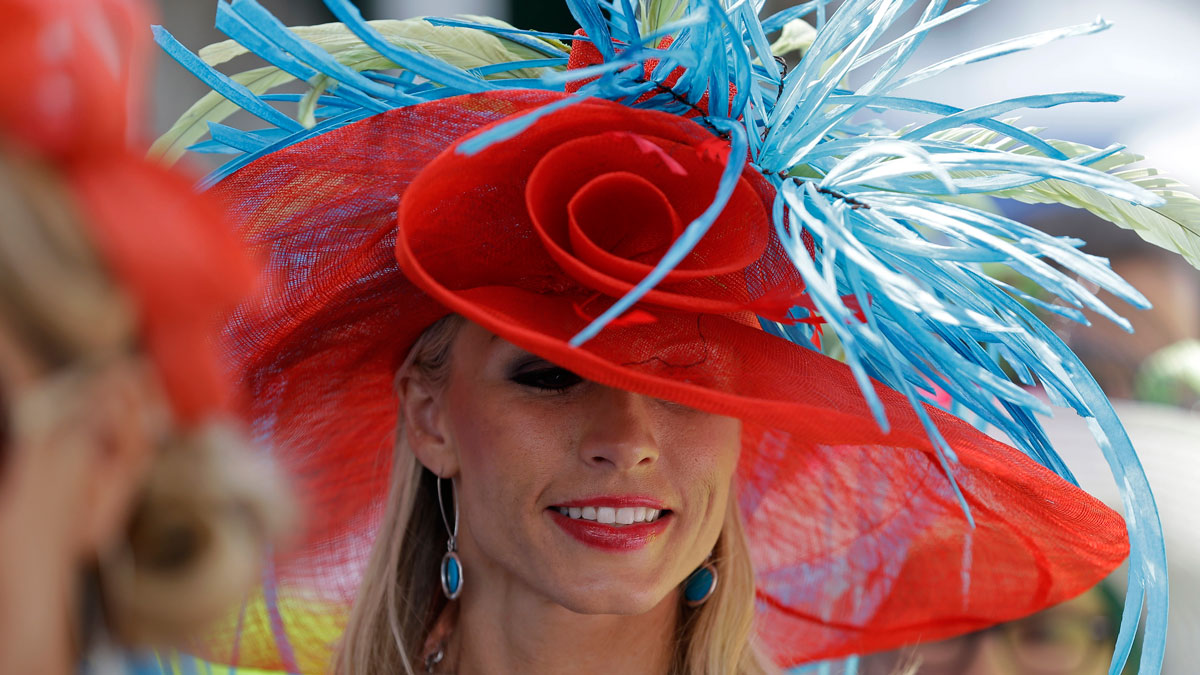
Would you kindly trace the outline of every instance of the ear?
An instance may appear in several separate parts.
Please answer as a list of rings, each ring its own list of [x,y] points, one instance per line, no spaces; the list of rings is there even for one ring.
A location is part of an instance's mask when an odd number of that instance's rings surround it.
[[[89,476],[83,487],[84,507],[79,523],[79,540],[84,556],[102,555],[123,533],[166,428],[168,416],[164,399],[151,368],[140,360],[126,359],[107,368],[94,379],[89,390],[90,466]]]
[[[447,478],[457,475],[459,468],[457,449],[447,423],[448,416],[445,409],[445,386],[436,386],[414,369],[399,377],[397,389],[400,401],[400,419],[406,442],[420,463],[436,475]]]

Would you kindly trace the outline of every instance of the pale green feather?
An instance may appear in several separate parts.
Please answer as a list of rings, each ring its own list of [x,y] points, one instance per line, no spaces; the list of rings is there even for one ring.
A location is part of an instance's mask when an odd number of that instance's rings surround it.
[[[491,33],[469,28],[433,25],[421,19],[371,21],[370,25],[390,42],[398,47],[427,55],[466,70],[492,64],[545,58],[544,54]],[[190,146],[205,136],[210,122],[219,123],[238,111],[239,107],[215,92],[210,92],[188,110],[151,148],[150,156],[169,164],[178,160]],[[369,47],[340,22],[320,25],[290,28],[297,36],[325,50],[344,65],[357,71],[396,69],[396,65]],[[269,66],[232,75],[232,79],[245,86],[256,95],[262,95],[296,79],[277,68]],[[204,47],[198,54],[210,66],[219,66],[247,53],[247,49],[235,41],[230,40]],[[300,105],[298,119],[305,127],[315,124],[314,113],[319,96],[333,83],[327,76],[318,76],[308,83],[310,88]],[[493,74],[488,79],[540,77],[544,68],[532,68]],[[566,55],[568,48],[557,40],[542,40],[550,47]],[[464,19],[501,26],[508,25],[494,19],[471,16]]]
[[[770,46],[773,56],[781,57],[793,53],[798,53],[798,57],[802,58],[815,41],[817,32],[813,26],[803,19],[794,19],[785,24],[778,39]]]
[[[637,17],[642,35],[650,35],[682,19],[685,15],[689,0],[644,0],[638,7]]]
[[[1151,168],[1137,168],[1130,166],[1144,160],[1142,156],[1123,150],[1089,166],[1143,188],[1163,198],[1165,203],[1152,207],[1136,205],[1104,194],[1092,188],[1057,180],[1046,180],[1016,188],[987,192],[989,196],[1012,199],[1027,203],[1060,204],[1084,210],[1126,229],[1131,229],[1148,242],[1180,254],[1193,266],[1200,268],[1200,200],[1183,185]],[[931,139],[950,141],[1021,154],[1038,154],[1034,148],[991,131],[972,129],[957,129],[930,135]],[[1098,149],[1082,144],[1049,139],[1051,145],[1072,158],[1094,153]],[[989,175],[985,173],[954,172],[954,176]],[[1041,130],[1028,129],[1035,133]]]

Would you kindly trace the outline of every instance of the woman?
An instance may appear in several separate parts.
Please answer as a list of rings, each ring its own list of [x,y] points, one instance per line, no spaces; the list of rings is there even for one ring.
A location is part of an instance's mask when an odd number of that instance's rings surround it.
[[[1120,622],[1122,608],[1119,597],[1107,581],[1067,602],[1025,618],[941,642],[919,645],[895,652],[872,655],[863,660],[860,672],[866,675],[886,675],[902,671],[903,664],[915,664],[922,675],[1007,675],[1017,673],[1035,675],[1102,675],[1108,672],[1109,656],[1114,648],[1115,628]],[[1131,667],[1125,672],[1136,672]]]
[[[1044,255],[1132,300],[1138,296],[1070,243],[933,195],[949,191],[1020,191],[1039,177],[1075,182],[1104,199],[1157,205],[1155,194],[1069,159],[1060,149],[1002,122],[882,94],[942,6],[934,2],[913,38],[898,41],[870,96],[840,92],[837,84],[908,5],[880,0],[849,1],[819,29],[800,66],[787,75],[767,53],[766,33],[817,8],[810,4],[761,23],[741,6],[727,12],[720,3],[620,5],[570,2],[584,29],[571,44],[493,22],[364,22],[348,2],[326,3],[344,24],[286,30],[252,1],[218,5],[218,26],[235,39],[193,55],[160,29],[159,41],[172,56],[215,87],[155,148],[170,158],[225,117],[228,98],[274,126],[245,133],[217,124],[201,150],[241,154],[212,177],[213,191],[238,211],[244,237],[283,281],[273,297],[235,312],[226,337],[245,391],[246,410],[311,500],[315,524],[299,553],[280,559],[235,644],[215,638],[206,653],[217,660],[304,672],[757,672],[960,634],[1037,611],[1087,590],[1125,558],[1132,540],[1137,588],[1152,591],[1151,629],[1158,630],[1161,573],[1151,503],[1110,419],[1099,423],[1135,513],[1128,541],[1120,518],[1040,464],[927,403],[959,404],[1010,432],[1030,454],[1067,475],[1030,413],[1040,405],[1009,379],[1038,380],[1085,414],[1103,416],[1106,404],[1060,344],[980,262],[1003,262],[1073,303],[1103,307],[1086,289],[1039,259]],[[898,140],[850,119],[867,104],[949,115]],[[228,78],[211,68],[250,49],[272,64]],[[264,94],[292,77],[311,82],[308,94]],[[269,104],[298,101],[301,124]],[[968,119],[990,131],[947,131]],[[1161,654],[1142,652],[1150,671]]]
[[[282,533],[288,508],[279,478],[262,459],[250,457],[242,428],[229,414],[229,388],[215,353],[215,318],[246,296],[257,273],[229,231],[220,229],[221,210],[193,194],[188,180],[147,162],[125,144],[135,126],[127,111],[147,45],[139,29],[146,17],[140,4],[121,0],[61,2],[0,1],[0,73],[7,85],[0,94],[0,395],[4,406],[0,464],[0,673],[119,672],[140,662],[112,648],[180,645],[224,615],[255,585],[262,551]]]

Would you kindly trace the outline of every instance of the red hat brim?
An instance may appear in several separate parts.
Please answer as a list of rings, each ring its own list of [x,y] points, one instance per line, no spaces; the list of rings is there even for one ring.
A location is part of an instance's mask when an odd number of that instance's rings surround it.
[[[279,562],[277,586],[281,614],[271,621],[244,621],[238,655],[218,648],[216,658],[267,668],[322,668],[330,656],[327,633],[343,626],[385,502],[396,412],[393,377],[415,337],[440,317],[456,312],[521,347],[598,382],[744,420],[738,494],[758,575],[759,639],[783,666],[952,636],[1038,611],[1083,592],[1112,571],[1129,553],[1121,516],[1017,451],[936,408],[927,410],[958,457],[950,466],[977,523],[971,528],[920,422],[902,395],[876,384],[892,429],[880,431],[848,366],[759,330],[749,309],[796,298],[803,289],[765,217],[773,197],[769,185],[749,168],[710,236],[721,245],[701,246],[628,316],[577,349],[567,343],[632,282],[668,237],[712,199],[722,162],[703,126],[678,117],[590,99],[544,117],[529,131],[470,156],[458,152],[455,144],[483,128],[563,96],[545,92],[517,91],[453,98],[390,111],[271,154],[237,172],[214,189],[237,213],[247,240],[280,279],[272,300],[242,308],[228,325],[228,347],[244,384],[246,410],[308,496],[312,529],[304,547]],[[598,203],[635,222],[617,235],[587,219]],[[693,195],[679,194],[670,175],[685,177]],[[286,659],[277,648],[281,630],[290,638]],[[613,200],[607,190],[621,190],[636,207]]]

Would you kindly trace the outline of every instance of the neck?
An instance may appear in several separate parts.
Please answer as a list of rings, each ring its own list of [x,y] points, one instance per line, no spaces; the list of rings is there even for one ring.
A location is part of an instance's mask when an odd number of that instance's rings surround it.
[[[449,658],[446,671],[460,675],[495,674],[536,674],[547,673],[578,675],[622,673],[632,675],[666,675],[671,669],[680,614],[678,593],[671,593],[651,611],[641,615],[586,615],[573,612],[547,600],[518,592],[490,593],[475,592],[460,599],[456,625],[446,650]]]

